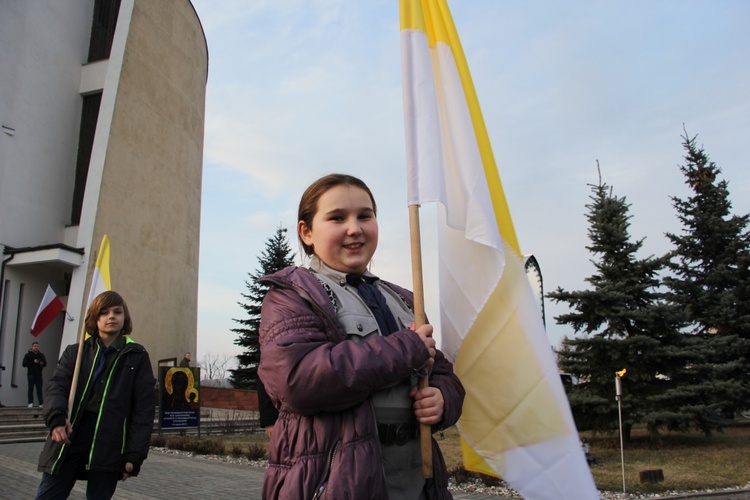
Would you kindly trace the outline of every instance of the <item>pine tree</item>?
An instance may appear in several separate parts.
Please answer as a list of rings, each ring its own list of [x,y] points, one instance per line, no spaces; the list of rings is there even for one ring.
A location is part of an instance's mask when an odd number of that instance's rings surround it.
[[[678,386],[663,397],[665,411],[662,418],[671,429],[684,430],[696,426],[708,434],[730,423],[736,412],[745,408],[750,400],[750,251],[749,215],[732,215],[727,181],[719,179],[720,169],[696,143],[696,136],[690,138],[685,132],[683,146],[686,152],[681,170],[693,194],[687,199],[672,197],[673,203],[683,227],[682,234],[666,233],[675,248],[669,265],[672,275],[663,280],[669,291],[668,298],[678,311],[682,312],[686,332],[681,346],[686,362],[670,376]]]
[[[627,368],[627,374],[623,381],[623,407],[624,435],[627,440],[632,424],[646,421],[652,407],[651,398],[659,393],[663,380],[660,374],[665,362],[664,345],[668,345],[677,334],[672,317],[661,302],[659,273],[667,262],[665,257],[638,259],[637,254],[642,248],[644,239],[632,242],[629,233],[629,206],[624,198],[613,196],[610,188],[601,182],[592,186],[591,203],[587,205],[590,245],[586,247],[595,257],[594,264],[596,272],[585,280],[592,286],[589,290],[567,291],[559,287],[547,296],[553,300],[566,303],[574,310],[555,318],[559,324],[570,325],[576,334],[557,352],[562,370],[572,374],[581,381],[567,391],[578,429],[611,430],[618,427],[618,413],[615,401],[615,372]]]
[[[233,319],[243,327],[230,330],[238,335],[234,343],[246,350],[237,356],[238,368],[231,370],[230,380],[233,387],[245,389],[256,389],[258,364],[260,360],[260,350],[259,339],[260,317],[262,301],[269,289],[267,285],[257,284],[256,279],[283,269],[293,264],[295,255],[291,251],[290,245],[286,235],[287,229],[279,227],[273,236],[267,240],[265,249],[258,258],[259,268],[253,273],[248,274],[249,278],[245,283],[248,291],[242,295],[246,302],[237,302],[248,313],[244,319]]]

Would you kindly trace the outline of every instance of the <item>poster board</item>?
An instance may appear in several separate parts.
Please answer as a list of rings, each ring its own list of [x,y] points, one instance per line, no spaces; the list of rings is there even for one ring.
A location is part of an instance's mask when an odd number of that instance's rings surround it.
[[[198,429],[200,425],[200,367],[179,367],[159,366],[159,430],[181,429]]]

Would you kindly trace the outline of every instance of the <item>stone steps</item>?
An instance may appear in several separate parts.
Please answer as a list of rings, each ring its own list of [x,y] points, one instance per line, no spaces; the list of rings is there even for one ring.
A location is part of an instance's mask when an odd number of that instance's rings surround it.
[[[0,444],[26,442],[35,442],[44,441],[46,437],[47,431],[42,414],[41,408],[35,407],[31,408],[23,407],[5,407],[0,409]]]

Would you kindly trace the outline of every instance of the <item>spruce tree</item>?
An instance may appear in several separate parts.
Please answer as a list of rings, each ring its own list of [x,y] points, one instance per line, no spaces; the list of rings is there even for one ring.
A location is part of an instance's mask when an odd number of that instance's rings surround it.
[[[721,170],[696,143],[696,136],[690,137],[685,132],[683,146],[686,152],[681,170],[692,193],[687,199],[672,197],[673,204],[683,228],[682,234],[666,233],[674,247],[669,267],[672,274],[663,280],[669,291],[669,300],[683,315],[685,333],[680,354],[686,361],[670,376],[677,386],[663,396],[664,411],[662,418],[671,429],[682,430],[697,426],[707,434],[732,422],[735,412],[750,406],[750,236],[748,231],[749,215],[732,215],[727,181],[720,179]]]
[[[234,343],[246,350],[237,356],[238,368],[231,370],[230,380],[233,387],[244,389],[257,389],[257,372],[260,359],[259,331],[260,325],[260,317],[262,301],[269,289],[267,285],[257,284],[257,279],[285,268],[293,264],[295,256],[292,252],[286,235],[287,229],[279,227],[273,236],[267,240],[265,249],[258,258],[259,267],[252,273],[248,274],[249,279],[245,282],[248,292],[241,294],[245,301],[237,303],[248,313],[245,318],[233,320],[243,326],[230,330],[238,335]]]
[[[615,372],[627,368],[627,375],[622,379],[624,435],[627,440],[633,423],[645,422],[652,408],[651,398],[659,393],[663,380],[660,374],[666,358],[663,346],[668,345],[677,334],[672,317],[661,302],[659,273],[666,263],[666,257],[637,258],[645,240],[632,241],[629,232],[629,206],[625,199],[614,196],[609,187],[600,181],[598,185],[591,185],[592,193],[587,216],[590,225],[588,233],[591,244],[586,247],[594,257],[595,274],[585,279],[591,286],[587,290],[569,291],[559,288],[546,295],[553,300],[567,303],[573,311],[556,316],[557,324],[570,325],[575,333],[557,353],[563,371],[573,374],[581,382],[568,389],[569,400],[579,430],[590,429],[606,431],[618,428],[618,411],[615,399]]]

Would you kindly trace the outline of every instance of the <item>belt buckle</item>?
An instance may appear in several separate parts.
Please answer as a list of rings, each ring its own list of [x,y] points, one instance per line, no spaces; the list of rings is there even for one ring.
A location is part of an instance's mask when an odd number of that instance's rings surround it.
[[[409,442],[412,438],[413,432],[413,428],[411,424],[402,423],[397,425],[394,432],[394,440],[396,445],[402,446]]]

